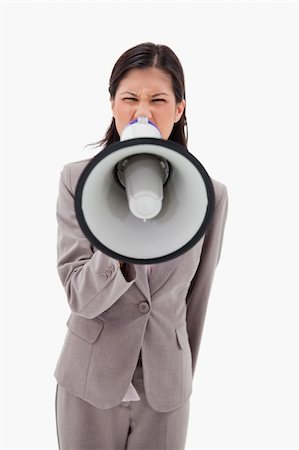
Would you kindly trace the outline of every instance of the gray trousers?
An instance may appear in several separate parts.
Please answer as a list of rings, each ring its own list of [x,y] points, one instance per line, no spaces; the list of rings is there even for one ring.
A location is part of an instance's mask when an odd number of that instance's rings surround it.
[[[62,386],[57,384],[55,404],[56,414],[57,435],[59,450],[183,450],[185,446],[189,416],[189,400],[176,410],[163,413],[153,410],[146,401],[143,382],[142,360],[139,360],[134,373],[132,382],[142,400],[127,402],[122,402],[118,405],[110,409],[99,409],[80,398],[73,395]]]

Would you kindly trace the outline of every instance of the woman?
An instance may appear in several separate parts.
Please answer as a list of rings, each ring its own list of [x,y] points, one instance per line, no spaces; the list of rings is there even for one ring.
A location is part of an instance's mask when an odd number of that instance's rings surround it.
[[[208,299],[216,266],[219,260],[227,211],[227,192],[225,186],[214,180],[215,210],[212,221],[204,237],[192,248],[179,257],[150,267],[119,262],[94,248],[81,232],[74,211],[74,193],[79,176],[89,160],[68,164],[62,169],[57,207],[58,233],[58,272],[66,292],[71,313],[67,323],[68,331],[55,371],[57,383],[56,400],[57,435],[60,450],[114,449],[159,450],[184,449],[188,426],[190,394]],[[98,143],[105,146],[118,140],[125,126],[137,117],[145,116],[158,127],[163,139],[169,139],[187,146],[184,77],[180,61],[168,46],[145,43],[129,49],[116,62],[111,75],[109,88],[113,118],[105,138]]]

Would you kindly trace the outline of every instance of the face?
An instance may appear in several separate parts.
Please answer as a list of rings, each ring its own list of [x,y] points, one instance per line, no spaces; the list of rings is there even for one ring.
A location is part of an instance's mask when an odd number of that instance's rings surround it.
[[[178,122],[182,115],[185,107],[185,102],[183,99],[180,103],[176,103],[175,97],[170,76],[161,70],[156,68],[148,68],[146,69],[131,69],[128,73],[120,82],[114,99],[111,99],[112,111],[118,133],[120,135],[127,124],[141,116],[145,116],[157,126],[163,139],[168,139],[175,123]]]

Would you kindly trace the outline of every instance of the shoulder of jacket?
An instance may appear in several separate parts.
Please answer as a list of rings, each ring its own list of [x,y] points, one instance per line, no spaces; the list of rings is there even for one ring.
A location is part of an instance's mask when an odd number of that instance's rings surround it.
[[[94,157],[91,157],[86,159],[77,161],[70,162],[64,165],[61,172],[61,177],[63,181],[70,191],[73,193],[75,192],[76,186],[82,172],[87,165],[93,158]]]
[[[217,206],[223,197],[227,197],[227,188],[225,184],[214,179],[211,179],[213,185],[215,197],[215,206]]]
[[[63,170],[66,170],[70,172],[71,173],[75,172],[73,171],[83,170],[84,167],[91,161],[92,157],[84,159],[67,163],[63,166]]]

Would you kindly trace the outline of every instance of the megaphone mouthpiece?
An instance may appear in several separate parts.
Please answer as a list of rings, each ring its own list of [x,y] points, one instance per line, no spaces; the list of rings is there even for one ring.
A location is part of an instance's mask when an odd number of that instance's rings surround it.
[[[141,116],[129,123],[124,129],[120,137],[120,141],[122,141],[130,139],[134,139],[144,137],[154,138],[161,139],[161,134],[157,126],[146,117],[145,116]]]

